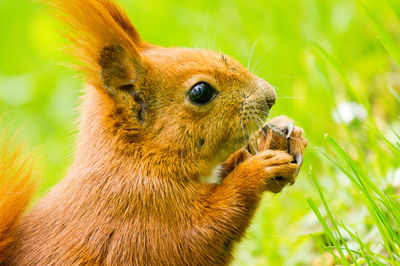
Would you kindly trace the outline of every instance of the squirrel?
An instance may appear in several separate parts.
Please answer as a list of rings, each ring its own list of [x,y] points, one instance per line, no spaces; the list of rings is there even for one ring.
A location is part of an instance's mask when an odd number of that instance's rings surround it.
[[[123,10],[111,0],[48,0],[69,28],[75,56],[81,61],[86,84],[82,106],[74,161],[67,174],[50,192],[26,213],[24,213],[36,187],[30,164],[18,163],[19,152],[4,149],[0,155],[0,265],[226,265],[231,262],[235,244],[241,240],[265,191],[280,192],[285,185],[293,184],[298,173],[307,142],[301,128],[293,126],[292,121],[285,117],[277,117],[266,123],[269,112],[276,99],[275,90],[269,83],[251,73],[236,60],[219,52],[191,48],[164,48],[143,41]],[[217,183],[203,182],[204,178],[212,175],[219,168]]]

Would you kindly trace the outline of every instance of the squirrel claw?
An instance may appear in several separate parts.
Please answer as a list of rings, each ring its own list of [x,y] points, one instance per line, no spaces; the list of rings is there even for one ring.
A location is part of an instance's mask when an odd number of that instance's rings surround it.
[[[287,131],[286,139],[288,140],[291,136],[294,130],[294,125],[293,123],[289,123],[287,127],[288,133]]]
[[[298,167],[296,171],[296,176],[298,175],[303,162],[303,155],[301,154],[295,154],[294,157],[295,163],[296,163]]]
[[[301,154],[295,154],[294,157],[294,159],[296,163],[299,167],[302,165],[303,161],[303,155]]]

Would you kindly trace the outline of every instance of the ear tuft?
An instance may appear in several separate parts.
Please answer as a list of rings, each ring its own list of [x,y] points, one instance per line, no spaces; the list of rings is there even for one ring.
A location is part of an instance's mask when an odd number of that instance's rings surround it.
[[[90,77],[98,80],[98,74],[102,69],[106,69],[114,71],[119,75],[124,75],[123,69],[120,69],[115,65],[129,58],[134,61],[140,61],[140,51],[144,46],[137,31],[123,10],[110,0],[44,0],[56,9],[58,17],[68,25],[70,30],[67,36],[74,44],[73,54],[85,65],[84,69],[89,71]],[[121,56],[127,57],[125,59]]]

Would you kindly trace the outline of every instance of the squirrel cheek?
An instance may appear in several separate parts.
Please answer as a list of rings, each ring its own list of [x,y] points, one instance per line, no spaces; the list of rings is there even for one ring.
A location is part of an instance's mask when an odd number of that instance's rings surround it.
[[[239,113],[239,117],[240,117],[242,130],[244,134],[248,135],[252,135],[252,132],[257,129],[258,125],[259,122],[257,122],[261,114],[257,109],[257,102],[256,102],[252,100],[246,100],[243,104],[241,109]]]

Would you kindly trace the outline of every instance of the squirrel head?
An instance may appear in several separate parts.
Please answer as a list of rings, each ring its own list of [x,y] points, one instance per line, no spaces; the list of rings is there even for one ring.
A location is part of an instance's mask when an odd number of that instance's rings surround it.
[[[98,105],[92,105],[93,112],[101,113],[104,131],[120,144],[115,147],[125,154],[140,152],[151,154],[161,154],[183,160],[189,160],[203,166],[199,174],[206,174],[233,152],[243,146],[256,131],[262,127],[275,100],[275,89],[265,81],[251,73],[237,61],[218,52],[200,49],[178,48],[164,48],[143,42],[136,30],[122,10],[109,0],[89,0],[85,1],[75,0],[63,1],[52,1],[59,10],[65,15],[64,20],[71,26],[77,55],[85,64],[85,69],[91,89],[95,91]]]

